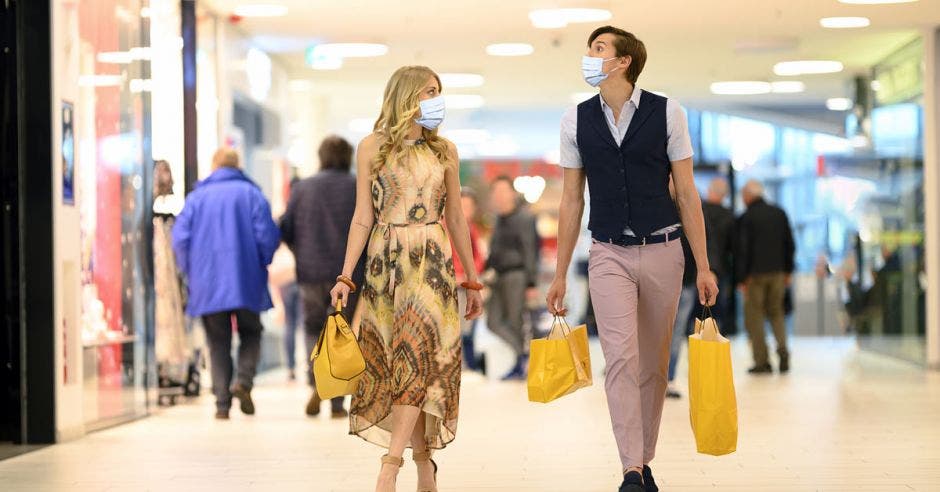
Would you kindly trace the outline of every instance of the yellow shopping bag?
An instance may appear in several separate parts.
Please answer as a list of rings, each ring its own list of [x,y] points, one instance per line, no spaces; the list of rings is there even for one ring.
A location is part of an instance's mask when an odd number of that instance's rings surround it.
[[[313,362],[313,369],[317,394],[324,400],[343,395],[352,394],[356,391],[359,379],[365,370],[365,361],[355,336],[342,312],[342,302],[337,302],[336,311],[329,315],[323,328],[316,346],[311,355]]]
[[[592,384],[590,357],[586,325],[582,325],[572,330],[562,316],[556,316],[549,334],[546,338],[531,340],[530,345],[530,353],[527,384],[529,401],[547,403]]]
[[[737,423],[737,410],[732,369],[730,345],[729,340],[720,334],[717,323],[711,315],[710,309],[706,307],[707,317],[703,320],[695,320],[695,334],[689,336],[689,397],[691,426],[696,440],[697,452],[717,456],[735,452],[738,432]]]

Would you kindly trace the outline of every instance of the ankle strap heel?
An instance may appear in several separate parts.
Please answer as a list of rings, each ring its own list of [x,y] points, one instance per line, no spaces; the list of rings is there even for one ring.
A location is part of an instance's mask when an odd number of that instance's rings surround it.
[[[385,454],[387,455],[382,456],[381,461],[383,464],[387,464],[394,465],[400,468],[404,465],[404,459],[401,457],[395,457]]]

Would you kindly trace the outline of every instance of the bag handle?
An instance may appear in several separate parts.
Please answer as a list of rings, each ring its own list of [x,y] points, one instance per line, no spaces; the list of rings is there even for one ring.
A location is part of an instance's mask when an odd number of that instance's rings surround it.
[[[342,299],[337,298],[335,308],[335,312],[338,313],[342,313],[343,309]]]
[[[551,333],[558,327],[562,328],[562,332],[565,337],[569,336],[571,332],[571,329],[563,315],[556,314],[554,317],[551,329],[548,336],[551,336]]]
[[[716,334],[721,335],[720,328],[716,320],[713,315],[711,308],[707,304],[702,306],[701,314],[698,320],[699,322],[696,328],[695,332],[700,333],[704,329],[705,325],[705,321],[710,318],[715,329]]]

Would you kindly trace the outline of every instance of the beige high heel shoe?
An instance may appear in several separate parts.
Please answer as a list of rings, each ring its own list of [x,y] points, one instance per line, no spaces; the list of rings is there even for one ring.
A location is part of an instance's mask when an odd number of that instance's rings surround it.
[[[381,457],[381,462],[384,466],[384,464],[388,464],[396,466],[401,469],[404,463],[404,459],[401,457],[394,457],[387,454]]]
[[[434,470],[434,489],[421,489],[419,488],[417,492],[437,492],[436,482],[436,478],[438,467],[436,463],[431,457],[431,451],[427,451],[423,452],[413,452],[413,460],[417,463],[431,462]]]

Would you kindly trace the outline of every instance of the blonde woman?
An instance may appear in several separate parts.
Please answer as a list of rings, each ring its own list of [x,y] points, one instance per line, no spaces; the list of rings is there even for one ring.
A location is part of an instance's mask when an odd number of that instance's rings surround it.
[[[366,371],[353,398],[350,419],[350,433],[387,449],[377,481],[376,492],[393,491],[405,448],[411,446],[418,471],[418,491],[436,491],[436,463],[431,460],[430,450],[443,448],[456,437],[461,366],[460,329],[457,308],[457,290],[451,249],[443,221],[453,236],[453,244],[463,264],[473,264],[468,226],[462,212],[456,146],[436,134],[445,114],[439,78],[431,69],[415,65],[397,69],[386,86],[383,105],[373,133],[361,141],[357,154],[357,196],[343,270],[331,292],[332,299],[345,301],[356,286],[350,276],[364,248],[367,253],[365,281],[361,296],[360,344],[366,360]],[[482,312],[481,286],[474,272],[468,272],[468,280],[460,285],[467,290],[466,319],[476,319]]]

